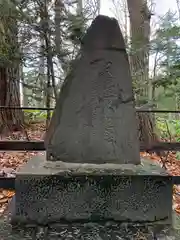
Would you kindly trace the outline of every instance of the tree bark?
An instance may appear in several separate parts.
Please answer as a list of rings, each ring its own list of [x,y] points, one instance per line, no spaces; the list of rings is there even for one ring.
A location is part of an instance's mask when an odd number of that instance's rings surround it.
[[[55,15],[55,43],[57,56],[60,63],[61,63],[62,60],[61,55],[61,46],[62,42],[61,37],[61,30],[62,14],[64,6],[62,2],[62,0],[56,0],[55,3],[54,9]]]
[[[150,28],[150,22],[151,14],[148,8],[147,4],[147,0],[127,0],[128,7],[130,20],[131,46],[131,52],[129,57],[131,70],[132,75],[135,87],[136,97],[136,105],[139,106],[143,105],[149,101],[149,93],[151,86],[149,78],[149,50]],[[137,113],[137,118],[139,133],[139,140],[147,146],[151,146],[154,142],[158,142],[159,139],[155,125],[155,118],[152,114],[144,113]],[[158,155],[161,155],[161,153],[157,152]]]
[[[18,80],[17,78],[19,74],[17,69],[1,67],[0,70],[0,87],[1,91],[0,98],[0,106],[12,106],[19,107],[20,105],[20,92]],[[16,109],[1,109],[0,112],[0,133],[5,133],[9,131],[14,131],[21,130],[23,126],[24,123],[23,118],[23,114],[22,110]]]
[[[45,53],[44,49],[45,51],[45,45],[44,38],[41,33],[40,36],[40,41],[41,45],[40,46],[40,50],[41,56],[39,58],[39,75],[38,79],[39,81],[40,91],[38,91],[39,95],[40,100],[41,99],[38,103],[39,108],[40,107],[44,107],[46,104],[46,93],[42,90],[45,88],[45,84],[47,77],[45,73],[45,66],[46,68],[45,59]]]
[[[148,99],[148,90],[147,85],[148,87],[149,73],[149,48],[150,26],[150,19],[151,15],[147,6],[147,4],[145,0],[127,0],[128,7],[130,20],[131,38],[131,53],[129,58],[130,62],[133,79],[135,81],[136,85],[136,89],[138,89],[138,93],[136,95],[136,102],[139,106],[141,104],[142,100]]]
[[[4,48],[6,53],[4,60],[0,65],[0,88],[1,92],[0,97],[0,106],[11,106],[20,107],[20,86],[19,82],[20,76],[19,70],[20,59],[18,41],[18,29],[16,19],[11,16],[11,12],[9,16],[4,16],[3,20],[1,20],[1,24],[5,25],[6,30],[4,34],[4,42],[1,42],[1,48]],[[24,119],[22,110],[16,109],[0,109],[0,134],[3,133],[3,134],[9,131],[14,131],[22,129],[24,123]]]

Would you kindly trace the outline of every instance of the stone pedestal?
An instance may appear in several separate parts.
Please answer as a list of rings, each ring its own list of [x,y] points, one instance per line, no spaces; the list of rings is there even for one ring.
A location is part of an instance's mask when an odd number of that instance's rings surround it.
[[[65,240],[74,239],[91,239],[95,240],[126,239],[155,239],[154,236],[160,236],[157,239],[165,239],[169,236],[174,240],[172,230],[172,185],[171,178],[157,165],[147,160],[142,159],[142,165],[120,164],[74,164],[59,162],[47,162],[45,156],[32,158],[17,174],[16,185],[16,196],[9,209],[11,216],[11,223],[15,230],[7,233],[17,238],[5,238],[8,239],[46,239],[52,240],[61,239]]]
[[[112,221],[141,222],[151,222],[162,221],[171,224],[172,198],[172,186],[171,177],[166,176],[166,173],[159,167],[147,161],[141,161],[144,165],[121,164],[102,164],[98,165],[94,164],[78,164],[58,162],[46,162],[46,156],[33,158],[17,173],[16,186],[16,202],[15,213],[13,217],[14,222],[16,220],[20,223],[36,223],[44,225],[53,222],[64,222],[81,221],[85,222],[92,221]]]
[[[137,229],[141,229],[142,233],[151,234],[158,229],[170,228],[172,224],[172,185],[171,178],[157,165],[142,159],[142,164],[138,165],[124,164],[120,165],[114,164],[74,164],[59,162],[47,162],[45,156],[32,158],[17,174],[16,187],[15,211],[11,211],[11,222],[14,226],[18,225],[23,226],[37,227],[43,226],[44,232],[47,227],[50,235],[57,234],[64,234],[62,239],[78,239],[76,235],[78,234],[93,235],[92,239],[100,239],[94,235],[101,236],[101,239],[118,239],[115,235],[120,237],[127,232],[137,234]],[[74,237],[68,238],[71,233]],[[55,237],[51,239],[59,239]]]

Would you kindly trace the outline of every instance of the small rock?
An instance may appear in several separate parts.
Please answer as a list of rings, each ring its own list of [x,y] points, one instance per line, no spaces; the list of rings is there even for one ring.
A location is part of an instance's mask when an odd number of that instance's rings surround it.
[[[7,178],[14,178],[15,176],[15,174],[12,174],[8,173],[7,176]]]
[[[2,171],[6,174],[15,174],[17,172],[13,169],[11,168],[7,168],[5,167],[0,171]]]

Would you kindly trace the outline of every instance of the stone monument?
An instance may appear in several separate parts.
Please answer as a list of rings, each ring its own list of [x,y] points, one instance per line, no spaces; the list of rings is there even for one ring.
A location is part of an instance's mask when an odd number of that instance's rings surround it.
[[[52,121],[50,125],[46,140],[47,148],[47,161],[58,161],[80,163],[94,163],[98,164],[107,163],[118,163],[116,164],[127,163],[138,164],[140,163],[137,127],[135,118],[134,99],[132,88],[132,81],[129,68],[128,59],[125,48],[124,40],[119,28],[118,22],[114,19],[110,19],[106,17],[99,16],[94,21],[84,37],[81,52],[81,57],[76,63],[71,74],[71,79],[67,79],[56,107]]]
[[[172,224],[172,186],[171,177],[157,165],[147,160],[140,159],[132,84],[129,67],[128,59],[122,34],[116,20],[105,16],[99,15],[92,23],[83,39],[79,58],[75,61],[70,74],[63,85],[47,134],[45,141],[47,151],[45,156],[32,158],[18,171],[16,179],[16,195],[9,212],[11,216],[11,225],[16,229],[11,232],[20,240],[20,232],[24,231],[22,239],[26,239],[27,235],[31,239],[62,239],[66,240],[75,239],[113,240],[118,239],[156,239],[161,235],[165,239],[165,229],[170,229]]]

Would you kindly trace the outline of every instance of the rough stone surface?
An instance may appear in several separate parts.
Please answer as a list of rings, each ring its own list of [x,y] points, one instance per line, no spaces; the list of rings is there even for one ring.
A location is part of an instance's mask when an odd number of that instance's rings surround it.
[[[83,240],[81,239],[90,240],[111,240],[109,239],[116,240],[180,240],[180,216],[173,212],[173,225],[171,228],[169,225],[149,224],[144,225],[136,223],[132,224],[128,223],[122,223],[124,224],[113,222],[102,223],[76,224],[52,224],[44,226],[35,224],[29,224],[22,226],[14,226],[10,225],[9,216],[12,210],[11,203],[4,215],[0,219],[0,240],[36,240],[40,239],[45,240],[72,240],[76,239]]]
[[[116,164],[108,163],[104,164],[74,163],[68,163],[60,161],[50,162],[52,161],[46,161],[46,154],[40,156],[36,156],[31,159],[25,164],[21,168],[17,173],[17,176],[25,175],[29,175],[31,176],[36,175],[41,176],[61,175],[61,176],[77,174],[82,175],[89,175],[91,174],[100,176],[105,174],[108,175],[123,175],[127,176],[136,175],[147,176],[152,175],[168,176],[167,172],[157,164],[153,162],[149,159],[141,159],[141,164],[137,165],[131,164]]]
[[[132,82],[127,55],[124,42],[123,37],[116,20],[103,16],[98,16],[93,22],[84,38],[80,58],[73,67],[71,75],[65,80],[65,84],[61,90],[57,105],[52,118],[46,138],[47,154],[47,160],[56,161],[87,163],[127,163],[140,164],[139,145],[132,87]]]
[[[117,170],[120,166],[117,164],[117,168],[111,169],[110,175],[98,169],[101,174],[97,175],[97,168],[94,174],[93,169],[86,171],[88,169],[87,165],[83,175],[82,169],[74,171],[69,167],[63,171],[63,169],[56,169],[44,167],[45,158],[37,157],[29,161],[29,163],[17,173],[16,180],[16,203],[15,207],[16,211],[13,217],[14,221],[25,222],[37,222],[40,224],[51,222],[56,222],[60,220],[67,221],[89,221],[101,219],[125,221],[144,221],[151,222],[161,220],[165,222],[171,223],[172,193],[172,186],[171,177],[154,175],[148,176],[154,171],[146,171],[146,174],[138,170],[140,174],[131,174],[130,169],[126,174],[122,175],[122,168],[119,174]],[[113,171],[117,171],[116,175],[112,175]],[[155,165],[151,168],[155,169]],[[147,161],[145,161],[147,166]],[[124,165],[128,167],[125,163]]]
[[[115,240],[180,240],[180,233],[176,226],[173,228],[168,225],[150,224],[142,224],[136,223],[132,224],[128,223],[120,223],[109,221],[105,223],[92,223],[94,222],[86,223],[74,223],[68,224],[56,223],[44,226],[35,224],[27,224],[23,226],[12,226],[9,222],[7,213],[0,220],[0,240],[42,240],[79,240]],[[176,223],[180,225],[180,222]]]

